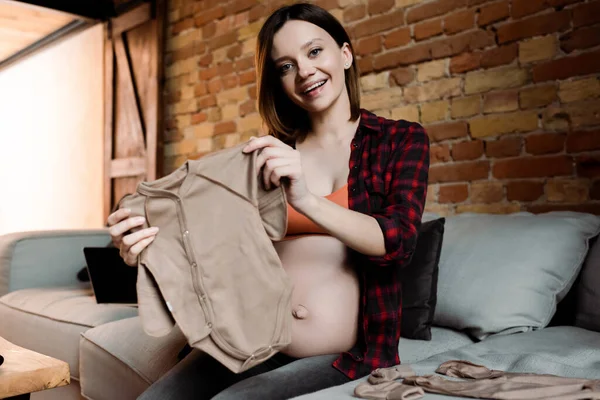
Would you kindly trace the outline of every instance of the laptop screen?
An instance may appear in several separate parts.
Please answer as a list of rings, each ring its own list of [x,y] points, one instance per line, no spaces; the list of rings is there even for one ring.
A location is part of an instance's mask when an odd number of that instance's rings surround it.
[[[136,289],[137,273],[137,267],[128,266],[119,255],[119,249],[112,247],[85,247],[83,250],[91,283],[97,303],[137,304],[137,293]]]

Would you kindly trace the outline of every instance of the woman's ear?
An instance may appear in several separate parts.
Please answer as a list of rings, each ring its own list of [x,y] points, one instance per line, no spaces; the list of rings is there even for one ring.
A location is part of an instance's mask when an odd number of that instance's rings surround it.
[[[341,49],[342,51],[342,55],[345,68],[349,68],[352,64],[353,60],[353,55],[349,45],[347,42],[344,42]]]

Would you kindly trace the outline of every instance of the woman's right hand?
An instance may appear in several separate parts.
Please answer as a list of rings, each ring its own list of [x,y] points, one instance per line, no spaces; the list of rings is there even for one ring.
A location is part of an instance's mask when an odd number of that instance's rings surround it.
[[[145,225],[145,217],[130,217],[131,210],[127,209],[120,209],[109,215],[107,220],[109,227],[109,233],[113,243],[120,251],[120,255],[128,266],[136,266],[138,256],[154,239],[158,231],[157,227],[142,229],[124,236],[125,233],[136,227]]]

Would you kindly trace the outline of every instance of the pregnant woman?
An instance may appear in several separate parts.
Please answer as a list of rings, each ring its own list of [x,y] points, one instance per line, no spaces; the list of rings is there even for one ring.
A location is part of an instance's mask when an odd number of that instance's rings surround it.
[[[284,186],[288,203],[288,231],[285,240],[274,243],[283,266],[294,285],[292,343],[285,349],[265,362],[240,374],[234,374],[210,357],[195,350],[141,395],[142,400],[157,399],[286,399],[344,383],[368,374],[376,368],[399,364],[398,343],[400,337],[401,289],[396,274],[398,268],[410,258],[415,245],[426,196],[429,161],[429,143],[426,133],[417,123],[384,119],[360,108],[359,75],[351,42],[345,30],[331,14],[315,5],[296,4],[278,9],[265,22],[258,36],[256,59],[259,112],[270,134],[250,139],[243,150],[248,153],[259,150],[257,170],[267,187]],[[122,208],[108,217],[112,239],[127,264],[136,266],[138,254],[153,241],[158,229],[150,228],[127,234],[130,229],[143,225],[143,218],[129,216],[128,210]]]

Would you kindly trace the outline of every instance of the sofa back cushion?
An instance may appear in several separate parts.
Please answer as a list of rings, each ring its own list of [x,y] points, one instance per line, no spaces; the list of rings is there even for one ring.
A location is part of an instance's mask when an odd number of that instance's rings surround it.
[[[589,252],[584,265],[576,288],[577,294],[577,303],[575,317],[575,326],[600,332],[600,238],[596,237],[592,247]]]
[[[573,212],[552,212],[538,215],[524,212],[507,215],[498,215],[469,213],[446,218],[444,241],[439,265],[437,303],[434,318],[434,325],[463,330],[477,339],[481,340],[492,334],[506,334],[537,329],[547,326],[556,310],[556,304],[566,295],[579,273],[588,249],[588,241],[600,232],[600,217],[589,214]]]

